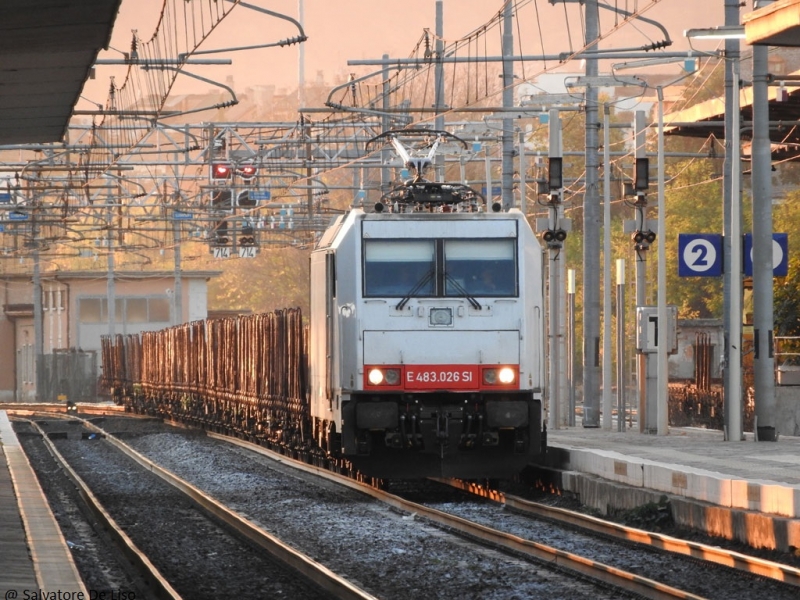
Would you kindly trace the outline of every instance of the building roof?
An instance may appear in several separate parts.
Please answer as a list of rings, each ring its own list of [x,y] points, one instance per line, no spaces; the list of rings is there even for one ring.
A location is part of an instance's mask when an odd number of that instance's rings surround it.
[[[50,281],[55,280],[84,279],[103,279],[107,278],[107,272],[101,271],[48,271],[41,273],[41,279]],[[114,271],[114,280],[133,279],[171,279],[175,277],[174,271]],[[181,271],[181,277],[185,279],[209,279],[220,276],[223,272],[216,270],[199,270],[195,271]],[[31,280],[31,274],[16,273],[14,274],[0,274],[0,280]]]

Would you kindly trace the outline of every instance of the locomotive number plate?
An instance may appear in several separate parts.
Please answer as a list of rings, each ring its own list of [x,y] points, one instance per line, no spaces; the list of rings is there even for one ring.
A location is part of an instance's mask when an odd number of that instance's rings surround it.
[[[408,365],[405,370],[405,389],[476,389],[479,385],[479,365]]]

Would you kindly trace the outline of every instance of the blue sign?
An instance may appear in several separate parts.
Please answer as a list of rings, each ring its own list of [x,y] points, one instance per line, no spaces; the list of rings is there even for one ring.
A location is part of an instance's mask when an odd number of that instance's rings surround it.
[[[0,233],[4,232],[5,230],[4,224],[0,223]]]
[[[784,233],[773,233],[772,249],[773,269],[773,277],[786,277],[788,274],[788,234]],[[744,240],[744,272],[745,276],[752,276],[753,272],[753,252],[752,233],[746,233]]]
[[[8,192],[1,192],[0,195],[0,203],[9,203],[11,200],[11,194]]]
[[[500,196],[502,193],[502,187],[500,186],[492,186],[492,196]],[[483,195],[486,196],[487,194],[487,188],[486,186],[482,186],[481,190]]]
[[[28,215],[20,212],[13,211],[8,214],[8,220],[15,221],[23,221],[28,219]]]
[[[710,277],[722,275],[722,236],[718,234],[679,234],[678,244],[679,276],[684,277]]]
[[[271,198],[271,190],[249,190],[249,199],[257,201],[269,201]]]
[[[178,220],[188,220],[193,218],[193,215],[191,213],[183,211],[176,210],[174,211],[173,212],[173,219]]]

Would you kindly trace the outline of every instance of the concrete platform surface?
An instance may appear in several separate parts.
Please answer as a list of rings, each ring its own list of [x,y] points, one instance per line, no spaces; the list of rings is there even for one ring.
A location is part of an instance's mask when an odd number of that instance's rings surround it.
[[[568,471],[561,483],[562,487],[581,495],[583,502],[604,511],[610,508],[633,508],[666,494],[672,501],[674,515],[679,523],[703,529],[712,534],[741,539],[757,546],[790,550],[800,547],[800,437],[780,436],[778,442],[755,442],[751,434],[745,434],[745,441],[724,441],[723,432],[689,428],[671,428],[668,435],[658,436],[629,430],[625,432],[608,431],[598,428],[584,428],[579,426],[548,431],[549,465]]]
[[[5,411],[0,411],[0,593],[3,598],[19,598],[30,597],[43,592],[65,598],[89,598],[89,594],[78,572],[65,540],[39,484],[38,480],[21,447]]]

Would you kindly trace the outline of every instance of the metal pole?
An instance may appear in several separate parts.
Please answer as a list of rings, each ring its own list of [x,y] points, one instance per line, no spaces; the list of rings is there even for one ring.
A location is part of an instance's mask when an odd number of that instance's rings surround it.
[[[586,169],[583,217],[584,244],[583,249],[583,352],[584,404],[583,427],[599,427],[600,382],[599,377],[599,312],[599,270],[600,245],[599,241],[598,186],[598,88],[589,85],[585,91],[586,109],[585,138],[585,161]],[[596,77],[598,73],[597,43],[599,36],[598,0],[586,0],[585,15],[586,28],[585,43],[591,50],[586,52],[585,76]]]
[[[486,192],[487,210],[489,210],[491,206],[493,198],[492,189],[491,157],[490,156],[490,147],[487,143],[484,147],[485,161]]]
[[[733,181],[732,169],[734,161],[739,160],[739,153],[733,144],[733,127],[734,117],[739,123],[739,115],[734,113],[734,93],[738,104],[739,89],[733,85],[733,69],[739,65],[739,39],[725,39],[725,160],[722,166],[722,262],[724,266],[722,276],[722,327],[724,342],[722,353],[722,364],[724,371],[722,379],[722,392],[726,439],[741,440],[741,425],[736,423],[737,415],[741,412],[731,393],[731,365],[730,346],[731,316],[731,244],[733,237],[731,230],[732,185]],[[725,27],[733,27],[739,25],[739,0],[725,0]],[[736,196],[736,202],[741,200]]]
[[[387,145],[381,151],[381,169],[380,173],[381,181],[381,185],[380,190],[382,194],[389,192],[392,186],[392,174],[388,164],[392,153]],[[389,67],[385,66],[383,70],[383,94],[382,109],[389,108],[390,90]],[[391,124],[388,114],[384,114],[381,118],[381,123],[382,131],[389,131]],[[388,58],[387,53],[382,56]]]
[[[436,34],[435,47],[435,54],[436,62],[434,71],[435,83],[435,102],[436,116],[434,122],[435,129],[439,130],[443,130],[445,120],[444,115],[440,113],[444,106],[444,80],[443,63],[442,61],[444,52],[443,29],[443,0],[436,0],[435,9],[435,30]],[[438,153],[434,158],[436,169],[436,181],[444,181],[444,156]]]
[[[611,305],[611,222],[610,199],[611,193],[610,132],[609,122],[610,108],[608,104],[604,104],[603,111],[603,133],[604,137],[603,146],[604,199],[603,204],[603,228],[604,232],[603,253],[603,344],[602,367],[602,409],[603,413],[602,428],[608,431],[612,430],[612,394]]]
[[[636,356],[637,360],[637,387],[638,395],[637,412],[639,424],[639,433],[647,432],[647,368],[648,358],[646,353],[638,352]],[[636,245],[635,250],[636,306],[641,307],[647,304],[646,297],[647,247]],[[646,157],[646,120],[644,111],[636,111],[635,116],[636,158]],[[646,196],[642,196],[641,201],[637,198],[636,214],[635,219],[643,230],[649,229],[647,217],[647,207]]]
[[[518,135],[519,137],[518,145],[519,161],[519,195],[520,201],[519,208],[523,215],[527,215],[527,163],[525,145],[525,133],[521,130]]]
[[[569,323],[567,361],[568,365],[569,389],[569,402],[568,425],[574,427],[575,423],[576,393],[575,362],[574,358],[575,348],[575,269],[569,269],[567,276],[568,310],[568,319]]]
[[[42,395],[44,388],[44,376],[43,333],[43,320],[42,289],[40,273],[40,258],[38,246],[38,237],[37,216],[34,210],[32,217],[32,229],[31,231],[34,245],[33,252],[33,297],[34,319],[34,333],[35,377],[36,386],[35,393],[35,400],[39,401],[43,400]]]
[[[506,2],[503,11],[502,55],[509,58],[502,63],[502,78],[503,82],[502,103],[504,108],[510,108],[514,105],[513,90],[513,62],[510,58],[514,55],[513,40],[513,2]],[[513,206],[513,166],[514,154],[513,119],[505,117],[502,121],[502,172],[501,176],[502,190],[502,201],[503,209],[507,210]]]
[[[740,353],[736,369],[732,369],[733,359],[731,352],[732,280],[734,276],[740,278],[739,272],[734,272],[732,266],[732,242],[740,232],[734,232],[731,228],[732,206],[733,201],[740,202],[738,195],[733,196],[732,185],[739,185],[739,177],[734,178],[734,166],[740,166],[740,148],[733,143],[733,127],[739,127],[740,117],[738,85],[734,85],[734,68],[738,69],[739,53],[739,39],[725,39],[724,83],[725,89],[725,157],[723,165],[723,332],[724,340],[722,362],[723,372],[723,398],[726,439],[738,441],[742,439],[741,406],[741,392],[734,394],[734,388],[741,389],[741,358]],[[725,0],[725,26],[739,26],[739,0]],[[740,350],[738,338],[734,346]]]
[[[625,282],[625,259],[616,259],[616,276],[617,290],[616,307],[617,329],[617,413],[618,431],[625,431],[626,403],[625,391],[626,386],[625,367],[625,296],[624,292]]]
[[[182,288],[181,263],[180,222],[174,219],[173,224],[174,252],[174,284],[173,307],[173,324],[175,325],[183,323],[182,302]]]
[[[559,429],[561,425],[560,410],[560,346],[559,342],[560,324],[560,299],[561,279],[560,264],[563,263],[562,243],[557,241],[548,242],[549,303],[548,309],[549,323],[549,377],[548,382],[550,410],[549,414],[548,429]],[[562,136],[560,115],[557,109],[550,109],[549,114],[549,158],[557,158],[562,156]],[[561,190],[551,190],[551,194],[556,194],[556,201],[550,201],[550,229],[554,230],[558,228],[561,215]]]
[[[113,212],[113,202],[112,198],[113,194],[109,183],[107,218],[107,229],[105,238],[107,247],[107,306],[108,328],[108,334],[112,341],[115,334],[116,310],[115,301],[115,283],[114,272],[115,266],[112,230]]]
[[[732,75],[732,84],[735,92],[731,97],[730,111],[733,115],[730,132],[731,171],[730,200],[728,222],[730,254],[728,311],[725,316],[728,323],[726,341],[727,367],[725,380],[727,384],[727,395],[724,399],[726,434],[727,439],[733,441],[744,440],[742,412],[742,299],[742,236],[741,213],[742,209],[740,188],[741,178],[740,138],[739,63],[734,63]]]
[[[559,388],[558,395],[560,403],[559,414],[559,425],[564,428],[570,423],[568,414],[569,400],[567,389],[567,381],[566,364],[564,360],[566,353],[566,291],[564,283],[567,275],[566,262],[566,252],[563,252],[557,263],[559,285],[557,290],[558,302],[557,308],[558,312],[558,322],[559,328],[557,334],[558,355],[559,359],[557,373],[558,377],[557,384]],[[558,215],[559,223],[564,224],[564,217],[563,193],[558,208]]]
[[[548,428],[552,430],[560,429],[559,411],[559,395],[558,374],[559,356],[558,333],[559,329],[558,290],[560,286],[558,264],[561,248],[549,247],[549,332],[549,401],[550,407]],[[555,212],[556,208],[551,208],[551,212]]]
[[[668,372],[667,339],[666,274],[665,197],[664,128],[663,87],[657,86],[658,102],[658,229],[657,233],[658,247],[658,259],[657,274],[658,284],[657,303],[658,329],[657,368],[657,434],[661,436],[669,434],[668,413]]]
[[[753,226],[752,238],[753,252],[754,359],[755,414],[757,419],[757,441],[777,441],[776,406],[774,376],[773,333],[773,271],[771,157],[771,147],[769,135],[769,113],[767,79],[768,75],[768,46],[753,46],[753,105],[752,176],[753,202],[752,206]]]
[[[301,109],[305,107],[305,44],[301,43],[298,49],[298,105]],[[304,25],[304,0],[298,0],[298,21],[302,28]]]

